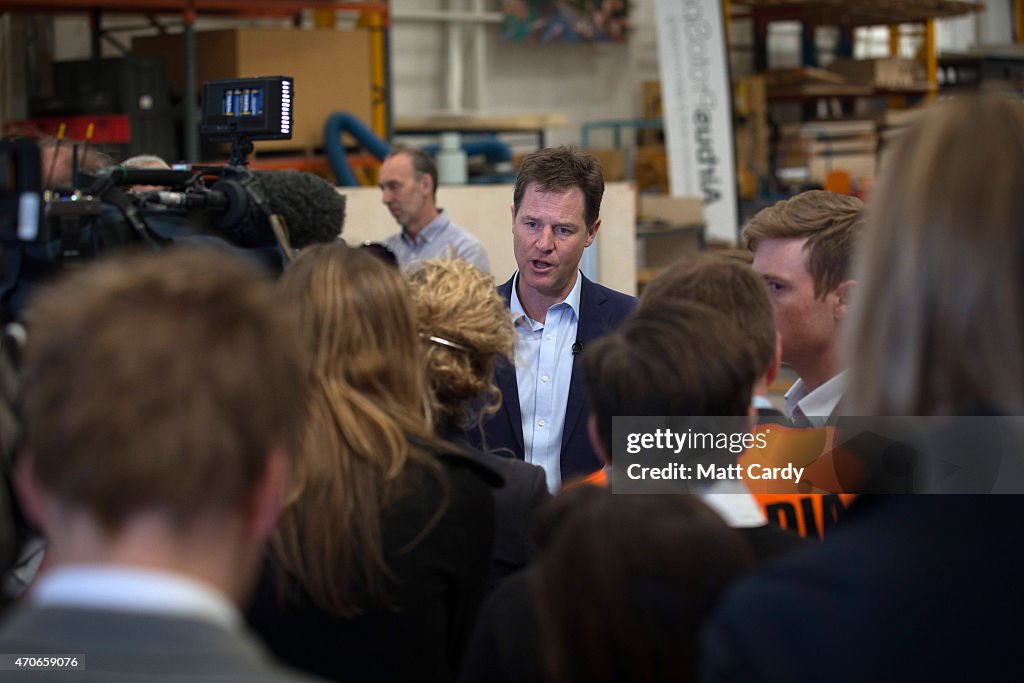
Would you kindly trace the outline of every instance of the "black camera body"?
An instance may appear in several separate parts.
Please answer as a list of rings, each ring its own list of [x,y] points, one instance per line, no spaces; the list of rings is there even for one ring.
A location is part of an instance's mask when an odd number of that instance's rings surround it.
[[[0,289],[4,318],[18,317],[32,287],[53,272],[95,258],[112,249],[133,243],[155,249],[176,241],[218,242],[225,248],[250,255],[271,268],[282,268],[288,255],[269,227],[271,210],[259,177],[247,168],[247,156],[252,150],[252,140],[290,139],[292,78],[279,76],[204,83],[202,131],[209,139],[232,142],[232,158],[226,166],[194,167],[186,171],[110,168],[95,176],[79,173],[74,179],[75,190],[69,194],[44,190],[39,147],[32,141],[0,141]],[[160,185],[163,189],[142,193],[126,193],[121,186]]]

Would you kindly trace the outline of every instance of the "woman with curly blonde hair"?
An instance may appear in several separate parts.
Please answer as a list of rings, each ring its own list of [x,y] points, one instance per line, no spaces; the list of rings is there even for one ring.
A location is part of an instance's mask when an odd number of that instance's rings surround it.
[[[281,283],[287,305],[298,307],[302,335],[313,359],[308,374],[311,390],[301,451],[292,468],[292,484],[272,543],[271,564],[249,613],[251,623],[281,660],[331,679],[446,681],[455,677],[466,639],[484,590],[494,530],[494,505],[487,479],[497,479],[491,472],[435,436],[429,414],[429,395],[408,287],[400,273],[372,256],[340,243],[306,248],[284,274]]]
[[[408,275],[416,311],[419,336],[425,350],[428,380],[431,391],[430,405],[437,433],[503,475],[505,485],[495,491],[497,526],[491,577],[492,586],[505,576],[526,564],[533,552],[527,529],[532,510],[548,496],[543,469],[523,461],[473,449],[465,437],[465,430],[480,422],[483,414],[495,412],[500,406],[501,394],[493,381],[493,365],[500,357],[511,361],[516,335],[510,312],[495,288],[492,278],[467,262],[458,259],[425,261]]]

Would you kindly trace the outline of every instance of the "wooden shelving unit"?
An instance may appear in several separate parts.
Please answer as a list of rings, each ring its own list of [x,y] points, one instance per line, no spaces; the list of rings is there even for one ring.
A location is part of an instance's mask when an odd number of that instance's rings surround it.
[[[183,27],[183,59],[187,94],[198,91],[194,25],[199,15],[254,17],[296,17],[302,10],[316,10],[319,16],[336,11],[358,12],[360,16],[359,26],[370,31],[372,108],[372,126],[380,137],[390,138],[392,132],[388,69],[387,62],[389,18],[388,2],[354,2],[334,0],[0,0],[0,13],[77,13],[90,15],[93,30],[92,51],[94,59],[100,57],[103,13],[136,14],[153,18],[160,13],[180,15]],[[185,150],[188,161],[199,161],[196,107],[186,106],[184,120]]]
[[[0,0],[0,12],[39,13],[100,11],[133,14],[164,13],[187,13],[247,16],[268,16],[287,17],[306,9],[314,9],[387,13],[387,2],[352,2],[333,0]]]
[[[830,81],[826,72],[813,68],[807,70],[821,74],[822,78],[805,79],[801,82],[768,82],[764,89],[763,102],[769,106],[787,103],[803,104],[803,121],[816,120],[820,101],[827,101],[831,116],[845,116],[851,112],[856,101],[863,98],[888,98],[888,106],[899,108],[910,102],[931,99],[938,91],[934,19],[958,16],[984,9],[983,4],[961,0],[864,0],[853,2],[846,0],[730,0],[731,5],[740,9],[731,16],[751,19],[753,24],[755,68],[766,75],[775,73],[767,70],[767,27],[771,22],[794,21],[802,24],[802,60],[805,67],[819,67],[815,29],[824,26],[839,27],[838,57],[852,57],[854,28],[866,26],[888,26],[890,34],[890,54],[899,57],[900,38],[910,31],[919,36],[921,48],[918,53],[923,73],[905,87],[879,87],[878,83]],[[773,151],[769,156],[768,168],[773,168],[776,156]]]
[[[806,24],[844,26],[850,27],[918,23],[933,19],[957,16],[984,9],[984,4],[962,0],[740,0],[731,0],[731,4],[748,8],[754,16],[764,21],[799,21]]]

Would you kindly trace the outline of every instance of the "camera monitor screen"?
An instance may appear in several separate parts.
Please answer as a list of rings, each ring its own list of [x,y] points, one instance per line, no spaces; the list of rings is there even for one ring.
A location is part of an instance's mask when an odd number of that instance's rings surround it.
[[[209,82],[203,84],[203,99],[201,132],[209,140],[232,140],[242,137],[252,140],[291,139],[293,79],[289,77],[275,76]]]

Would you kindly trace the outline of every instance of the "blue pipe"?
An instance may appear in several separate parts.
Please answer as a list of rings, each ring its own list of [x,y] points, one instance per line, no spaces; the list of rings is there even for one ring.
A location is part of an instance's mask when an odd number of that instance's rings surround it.
[[[391,146],[381,139],[357,117],[347,112],[335,112],[328,117],[324,125],[324,150],[338,186],[358,186],[359,182],[350,167],[342,140],[342,134],[347,133],[377,158],[383,159],[387,154]]]
[[[324,149],[332,172],[336,179],[336,184],[342,186],[358,186],[359,182],[351,169],[342,140],[342,133],[348,133],[371,154],[382,160],[386,157],[390,149],[390,145],[381,139],[357,117],[347,112],[335,112],[328,117],[324,126]],[[483,155],[488,163],[495,164],[512,161],[512,154],[508,145],[496,138],[465,141],[461,145],[467,156]],[[427,153],[436,157],[439,145],[431,145],[421,148]]]

